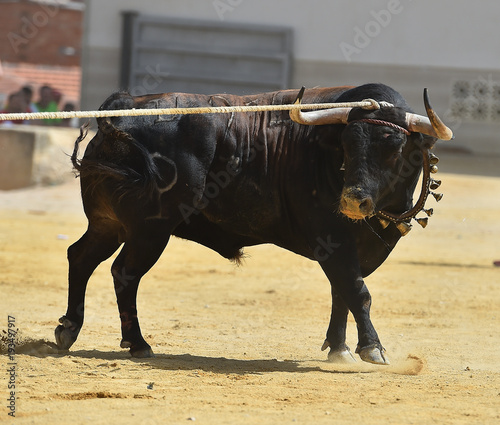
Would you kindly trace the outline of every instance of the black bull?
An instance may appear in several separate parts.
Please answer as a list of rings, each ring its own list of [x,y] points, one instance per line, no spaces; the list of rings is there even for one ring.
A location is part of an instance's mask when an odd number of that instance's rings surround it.
[[[84,300],[87,283],[95,268],[124,244],[112,267],[122,332],[121,346],[137,357],[152,356],[151,348],[142,337],[137,316],[136,297],[140,279],[157,261],[172,235],[191,240],[209,247],[230,260],[239,261],[243,247],[264,243],[272,243],[318,262],[331,283],[332,313],[323,349],[330,347],[329,360],[352,361],[353,357],[345,343],[347,312],[353,313],[358,329],[358,345],[356,351],[367,362],[388,364],[382,346],[370,318],[371,297],[363,279],[382,264],[402,235],[393,223],[384,228],[374,213],[380,210],[401,213],[411,208],[413,195],[422,167],[422,144],[432,145],[436,139],[417,132],[406,133],[396,126],[377,125],[359,120],[369,117],[407,127],[404,117],[410,110],[401,95],[385,85],[371,84],[365,86],[310,89],[303,98],[306,103],[359,101],[368,98],[389,102],[395,106],[371,111],[355,108],[349,114],[349,123],[329,125],[302,125],[292,121],[288,112],[273,112],[135,117],[98,119],[98,132],[90,142],[82,159],[77,159],[78,146],[84,135],[76,141],[72,160],[80,175],[83,203],[89,226],[84,235],[68,249],[69,271],[68,308],[55,332],[58,346],[66,350],[75,342],[84,320]],[[296,91],[287,90],[251,96],[178,94],[174,93],[133,97],[126,93],[116,93],[105,101],[100,109],[114,109],[276,104],[291,104],[297,95]]]

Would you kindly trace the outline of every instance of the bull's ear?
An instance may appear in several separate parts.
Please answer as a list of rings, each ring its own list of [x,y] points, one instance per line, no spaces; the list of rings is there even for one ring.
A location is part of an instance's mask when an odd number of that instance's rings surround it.
[[[423,137],[422,143],[422,147],[426,148],[427,149],[432,149],[436,143],[438,139],[434,137],[430,136],[424,134]]]
[[[410,137],[412,137],[415,144],[421,149],[433,149],[433,148],[436,143],[438,139],[435,137],[420,133],[412,133]]]

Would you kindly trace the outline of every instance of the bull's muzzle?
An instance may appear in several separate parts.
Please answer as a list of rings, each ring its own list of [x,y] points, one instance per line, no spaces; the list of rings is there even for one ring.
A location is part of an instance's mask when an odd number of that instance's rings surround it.
[[[359,187],[349,187],[343,189],[340,200],[340,212],[350,218],[355,220],[359,220],[375,215],[375,205],[373,199],[369,196]]]

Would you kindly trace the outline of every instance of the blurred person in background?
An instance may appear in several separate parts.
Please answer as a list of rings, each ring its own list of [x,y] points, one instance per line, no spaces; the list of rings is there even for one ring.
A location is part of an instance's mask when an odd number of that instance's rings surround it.
[[[9,95],[7,103],[1,113],[21,113],[32,112],[29,110],[29,106],[23,93],[21,91],[13,93]],[[16,124],[23,124],[26,122],[23,120],[12,120],[10,121],[4,121],[0,122],[0,125],[7,127]]]
[[[22,87],[20,91],[23,95],[28,105],[28,112],[38,112],[38,109],[36,105],[33,101],[33,90],[31,86],[27,85],[23,87]],[[37,125],[43,125],[43,124],[42,120],[26,120],[25,119],[24,124]]]
[[[75,117],[72,118],[62,119],[60,125],[63,127],[72,127],[76,128],[79,127],[79,119]],[[70,102],[66,102],[64,106],[63,111],[74,111],[76,110],[76,106],[74,103]]]
[[[58,104],[54,95],[54,91],[49,85],[45,85],[40,88],[39,94],[40,98],[38,102],[36,102],[36,106],[39,112],[59,112]],[[60,124],[61,119],[45,119],[41,121],[41,125],[47,125],[51,126]]]
[[[27,103],[28,104],[29,112],[38,112],[38,108],[37,107],[33,101],[33,90],[31,86],[27,85],[23,87],[22,87],[20,91],[24,96]]]
[[[59,91],[55,89],[52,89],[52,98],[56,103],[59,110],[59,105],[61,101],[62,97],[62,93]]]

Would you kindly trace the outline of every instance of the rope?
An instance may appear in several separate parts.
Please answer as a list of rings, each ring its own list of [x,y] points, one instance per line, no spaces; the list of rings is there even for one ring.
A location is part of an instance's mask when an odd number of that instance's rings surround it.
[[[360,102],[330,103],[316,104],[260,105],[236,106],[208,107],[176,108],[140,109],[105,110],[89,111],[37,112],[31,113],[8,113],[0,114],[0,121],[13,120],[57,119],[80,118],[94,118],[107,117],[130,116],[161,115],[204,114],[215,113],[250,112],[273,111],[280,111],[302,109],[307,109],[311,110],[337,108],[349,108],[360,107],[366,109],[379,109],[380,105],[375,101],[371,99],[367,99]]]
[[[374,119],[360,119],[358,120],[350,121],[349,123],[359,122],[363,122],[390,127],[395,129],[409,136],[411,135],[411,132],[404,128],[394,123],[385,121],[384,120]]]

